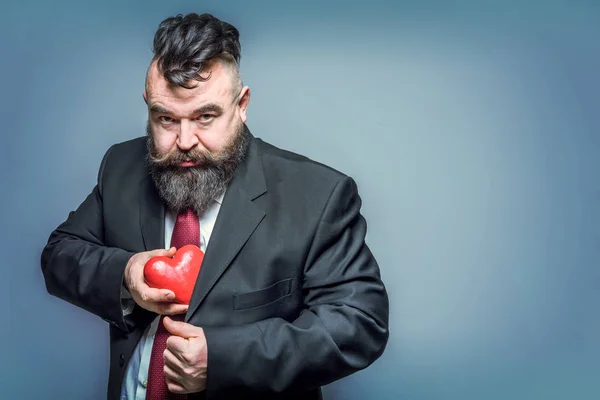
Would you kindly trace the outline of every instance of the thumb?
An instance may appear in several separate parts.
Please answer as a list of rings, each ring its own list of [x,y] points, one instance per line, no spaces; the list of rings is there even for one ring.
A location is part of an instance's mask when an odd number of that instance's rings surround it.
[[[158,249],[148,252],[149,257],[164,256],[172,257],[176,252],[176,247],[172,247],[168,249]]]
[[[181,337],[187,339],[195,337],[198,337],[202,335],[202,328],[197,327],[188,323],[181,321],[175,321],[170,318],[165,316],[163,320],[163,323],[166,329],[173,335]]]

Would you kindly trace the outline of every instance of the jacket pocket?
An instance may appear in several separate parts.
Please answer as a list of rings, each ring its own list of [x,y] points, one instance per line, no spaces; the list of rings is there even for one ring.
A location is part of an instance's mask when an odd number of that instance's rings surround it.
[[[292,278],[288,278],[280,281],[266,288],[256,291],[238,294],[234,295],[234,310],[242,310],[270,304],[290,295],[292,291]]]

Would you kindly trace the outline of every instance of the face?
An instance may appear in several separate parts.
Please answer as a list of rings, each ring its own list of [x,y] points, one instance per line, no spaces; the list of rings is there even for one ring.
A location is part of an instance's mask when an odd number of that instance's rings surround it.
[[[241,124],[246,123],[246,113],[250,96],[249,88],[244,86],[239,93],[235,88],[233,73],[229,67],[217,61],[213,61],[202,71],[202,76],[211,76],[207,81],[198,81],[196,88],[188,89],[170,84],[158,70],[156,62],[152,64],[149,70],[144,98],[148,106],[149,114],[149,124],[157,152],[162,156],[167,156],[170,152],[195,150],[201,153],[217,156],[232,142]]]
[[[230,68],[218,62],[211,62],[203,72],[201,76],[211,76],[205,81],[198,81],[194,88],[188,89],[170,84],[158,70],[155,63],[150,66],[144,96],[149,109],[148,130],[148,146],[149,150],[148,163],[152,177],[163,200],[174,211],[178,213],[190,207],[200,214],[222,193],[245,153],[247,139],[244,129],[244,125],[249,98],[249,90],[246,86],[240,91]]]

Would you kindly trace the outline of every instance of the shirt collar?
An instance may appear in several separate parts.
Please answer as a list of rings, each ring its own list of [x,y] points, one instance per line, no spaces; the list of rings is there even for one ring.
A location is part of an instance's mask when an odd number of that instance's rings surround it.
[[[215,199],[216,202],[220,205],[221,205],[225,194],[227,190],[226,187],[221,194],[222,195],[220,195],[216,198]]]

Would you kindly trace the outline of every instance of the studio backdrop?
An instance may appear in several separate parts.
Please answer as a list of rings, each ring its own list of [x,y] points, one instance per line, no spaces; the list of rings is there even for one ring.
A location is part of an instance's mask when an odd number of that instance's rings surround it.
[[[243,81],[252,88],[248,125],[255,136],[337,168],[357,180],[368,225],[367,241],[379,263],[390,298],[390,338],[385,354],[370,367],[323,389],[327,400],[600,399],[600,220],[600,3],[591,1],[168,1],[15,1],[3,2],[0,20],[1,144],[0,148],[2,277],[0,281],[1,318],[0,399],[104,399],[108,367],[108,326],[104,321],[47,294],[41,272],[39,255],[51,231],[68,216],[93,188],[102,156],[111,144],[144,135],[147,111],[141,95],[154,32],[162,19],[179,13],[210,12],[241,30]]]

